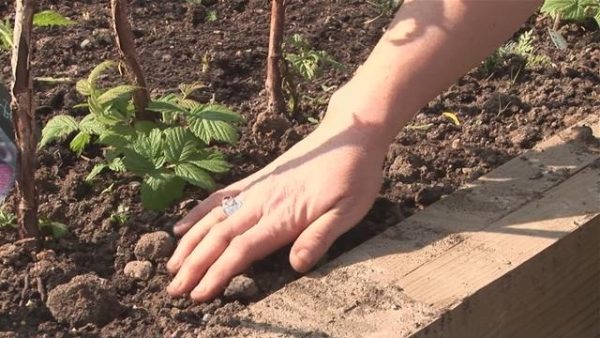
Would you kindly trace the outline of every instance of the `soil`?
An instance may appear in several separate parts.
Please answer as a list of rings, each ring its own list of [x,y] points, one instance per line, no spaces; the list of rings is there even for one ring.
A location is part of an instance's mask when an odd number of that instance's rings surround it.
[[[142,234],[170,230],[170,226],[206,194],[190,187],[185,200],[163,213],[142,210],[138,196],[139,182],[132,176],[107,173],[93,186],[82,181],[94,164],[100,161],[99,149],[90,149],[77,159],[63,142],[40,150],[36,181],[40,194],[40,214],[46,218],[68,224],[69,234],[58,240],[48,236],[40,249],[32,241],[18,241],[14,228],[0,228],[0,337],[125,337],[157,336],[174,337],[219,337],[236,335],[235,313],[298,277],[287,263],[287,247],[249,268],[243,281],[235,284],[225,295],[209,303],[193,304],[190,300],[169,298],[164,290],[170,279],[164,265],[166,258],[159,255],[135,266],[146,270],[123,272],[126,264],[139,258],[133,251]],[[520,32],[533,28],[538,53],[549,57],[551,64],[539,68],[516,71],[523,62],[516,57],[487,72],[475,68],[420,111],[410,126],[401,132],[390,147],[384,170],[385,182],[380,195],[367,218],[335,243],[325,260],[332,259],[385,229],[534,145],[538,141],[600,110],[598,95],[600,55],[600,31],[592,24],[566,24],[560,28],[570,46],[566,51],[554,48],[546,31],[551,20],[533,16]],[[223,186],[260,169],[316,127],[309,118],[320,118],[331,93],[322,89],[342,85],[365,59],[391,18],[368,1],[337,1],[315,0],[289,3],[286,34],[301,33],[317,49],[324,50],[346,66],[346,70],[328,70],[318,80],[300,85],[305,98],[288,128],[259,138],[251,131],[255,120],[265,109],[264,74],[267,49],[269,4],[261,0],[211,0],[197,6],[182,0],[144,1],[132,1],[136,43],[152,94],[175,92],[180,83],[202,82],[208,87],[195,98],[202,101],[214,99],[233,108],[245,117],[238,146],[222,148],[235,168],[218,180]],[[109,12],[105,2],[45,0],[38,5],[43,9],[53,9],[79,22],[73,27],[35,29],[34,76],[83,78],[100,61],[118,58],[110,32]],[[71,85],[36,85],[40,126],[60,112],[82,117],[84,110],[70,108],[82,100]],[[85,325],[51,314],[89,305],[91,291],[114,295],[120,305],[98,307],[113,313],[92,313],[87,317],[102,319]],[[129,207],[129,218],[121,225],[111,217],[121,204]],[[10,79],[9,54],[2,51],[0,61],[2,78]],[[12,18],[12,5],[0,5],[0,18]],[[462,123],[456,126],[441,113],[454,112]],[[61,286],[61,293],[48,294],[69,280],[76,291]],[[15,198],[10,196],[3,209],[15,210]],[[217,21],[206,21],[207,11],[217,11]],[[59,309],[49,310],[49,297]],[[81,286],[87,280],[94,280],[95,285]],[[88,315],[82,312],[76,318]]]

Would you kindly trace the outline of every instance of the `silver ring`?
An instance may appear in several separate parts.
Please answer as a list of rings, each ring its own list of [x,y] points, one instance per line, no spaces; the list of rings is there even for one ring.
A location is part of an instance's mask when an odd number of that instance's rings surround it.
[[[235,198],[228,196],[223,198],[221,202],[221,206],[223,211],[227,216],[230,216],[242,207],[242,202],[236,198]]]

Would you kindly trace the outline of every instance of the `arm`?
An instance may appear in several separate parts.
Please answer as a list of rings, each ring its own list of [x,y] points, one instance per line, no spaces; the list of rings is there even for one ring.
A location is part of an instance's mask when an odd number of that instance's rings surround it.
[[[334,123],[347,123],[350,116],[364,123],[373,123],[381,128],[382,143],[388,145],[399,131],[413,116],[418,110],[488,56],[502,43],[507,40],[534,11],[541,4],[541,0],[507,0],[503,1],[471,0],[462,1],[456,0],[409,0],[404,3],[391,24],[364,64],[349,83],[335,94],[334,101],[351,101],[349,106],[331,113]]]
[[[327,114],[317,129],[262,170],[212,195],[203,201],[175,226],[174,233],[184,236],[166,267],[175,276],[167,291],[172,295],[180,296],[188,292],[194,300],[205,301],[218,295],[232,277],[242,272],[253,262],[292,242],[289,262],[298,272],[308,271],[328,249],[335,239],[359,222],[371,207],[381,187],[381,170],[388,146],[398,132],[417,110],[489,54],[511,34],[537,7],[539,0],[412,0],[405,3],[368,59],[350,82],[335,93],[330,102]],[[244,204],[228,218],[219,205],[225,196],[234,196]]]

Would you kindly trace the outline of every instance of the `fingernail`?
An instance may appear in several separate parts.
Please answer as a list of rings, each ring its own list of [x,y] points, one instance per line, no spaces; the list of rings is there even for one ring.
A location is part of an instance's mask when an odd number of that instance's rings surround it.
[[[200,299],[204,296],[206,292],[206,288],[204,285],[200,284],[191,292],[190,297],[194,299]]]
[[[182,283],[180,280],[173,280],[169,285],[167,288],[167,291],[171,293],[177,293]]]
[[[180,230],[181,226],[181,223],[178,222],[174,224],[172,228],[173,232],[176,233]]]
[[[302,266],[302,269],[306,270],[310,268],[313,264],[314,259],[311,254],[307,249],[301,249],[297,251],[296,255],[297,259],[301,262]]]

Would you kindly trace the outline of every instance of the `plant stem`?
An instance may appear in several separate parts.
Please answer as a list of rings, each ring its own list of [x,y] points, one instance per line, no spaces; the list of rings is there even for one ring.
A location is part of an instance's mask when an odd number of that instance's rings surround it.
[[[125,64],[127,75],[132,83],[139,88],[133,94],[134,103],[136,110],[136,118],[139,120],[154,120],[155,116],[146,110],[150,98],[143,71],[138,61],[138,57],[135,47],[134,37],[131,26],[128,19],[129,15],[129,6],[126,0],[111,0],[111,11],[113,23],[113,27],[118,47]]]
[[[12,115],[16,144],[18,150],[17,191],[19,195],[19,205],[17,215],[17,221],[19,225],[19,234],[20,238],[39,237],[37,209],[38,205],[38,198],[35,183],[34,175],[36,164],[36,155],[37,140],[35,134],[35,125],[33,88],[31,70],[31,43],[33,16],[35,4],[35,0],[17,0],[13,41],[12,68],[13,77],[12,90]]]
[[[282,79],[281,64],[284,20],[285,6],[284,0],[272,0],[271,22],[267,66],[266,88],[268,93],[268,102],[270,111],[275,114],[284,114],[286,110],[282,87]]]

